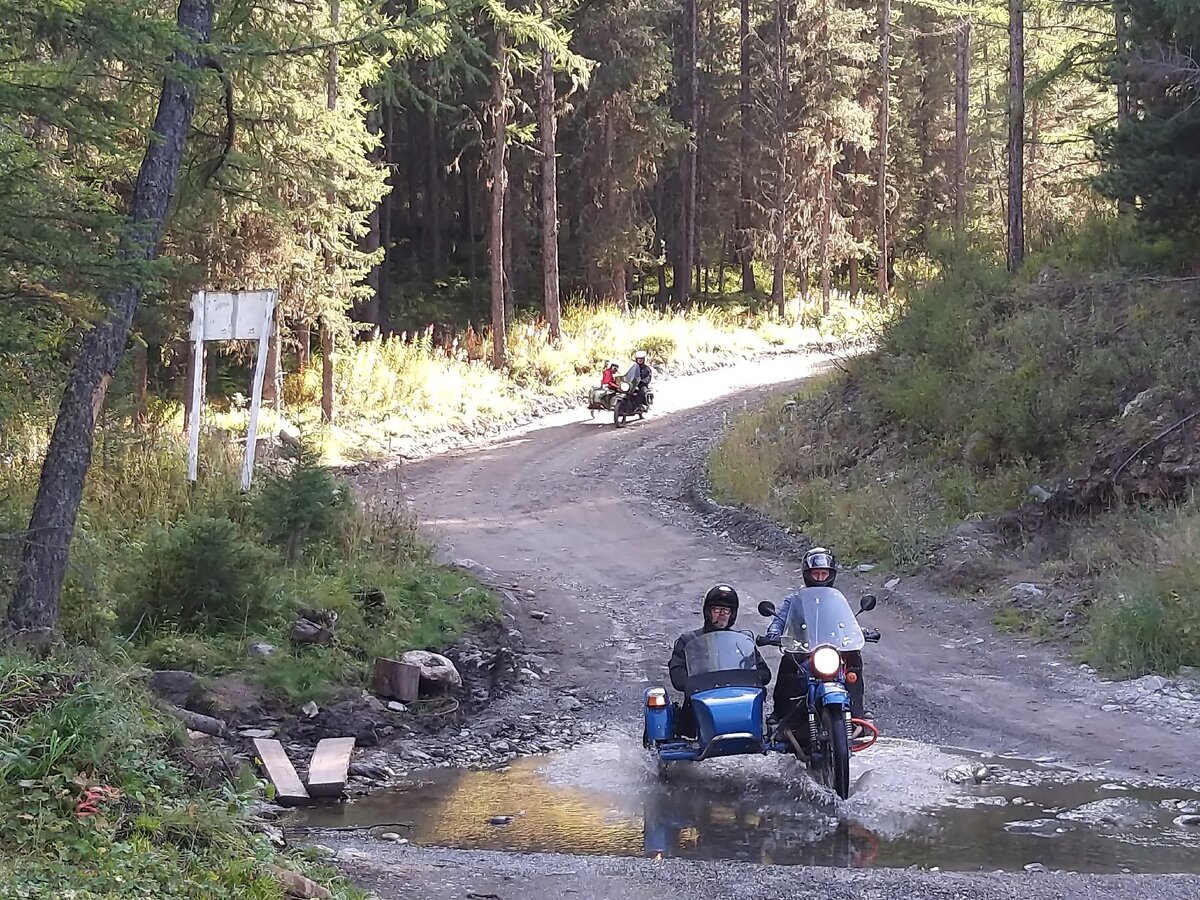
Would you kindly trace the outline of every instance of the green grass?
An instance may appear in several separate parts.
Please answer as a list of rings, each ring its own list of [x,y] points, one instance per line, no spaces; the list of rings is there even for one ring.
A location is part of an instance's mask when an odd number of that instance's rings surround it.
[[[321,373],[319,365],[285,379],[285,418],[306,433],[322,435],[327,461],[351,462],[403,453],[439,434],[478,435],[540,410],[548,400],[580,401],[599,377],[603,364],[610,358],[629,365],[635,349],[646,349],[651,365],[662,371],[690,371],[738,361],[757,355],[802,347],[818,341],[837,341],[866,335],[883,320],[872,307],[858,307],[841,298],[825,321],[805,306],[794,320],[783,322],[740,303],[663,312],[650,308],[635,308],[626,316],[614,307],[573,304],[563,310],[561,342],[551,345],[546,322],[535,318],[518,319],[508,328],[507,367],[499,371],[490,367],[491,337],[489,331],[463,340],[448,353],[431,345],[428,331],[351,345],[335,353],[336,422],[331,428],[319,424]],[[247,417],[244,400],[228,411],[209,413],[209,424],[236,433],[244,430]],[[272,412],[261,420],[266,433],[280,424]]]
[[[902,313],[887,325],[877,351],[846,363],[850,373],[815,383],[789,402],[776,402],[735,422],[710,454],[710,480],[718,499],[755,508],[839,552],[846,562],[869,562],[906,571],[936,568],[955,555],[951,530],[966,522],[985,522],[1031,501],[1031,489],[1063,474],[1085,471],[1098,446],[1138,446],[1190,411],[1200,393],[1200,324],[1188,285],[1111,275],[1033,284],[1012,280],[983,264],[961,264],[944,270],[906,298]],[[1099,668],[1130,674],[1200,664],[1200,564],[1200,542],[1191,523],[1195,501],[1097,509],[1052,527],[1025,546],[983,552],[936,573],[948,585],[1001,598],[1011,580],[1054,582],[1058,593],[1084,602],[1073,638]],[[1063,611],[1001,610],[996,625],[1038,634],[1055,631]],[[1147,389],[1155,399],[1151,414],[1121,415],[1126,404]]]
[[[254,776],[244,771],[236,784],[204,789],[188,771],[183,733],[151,711],[146,695],[127,676],[86,654],[72,653],[37,662],[12,654],[0,655],[0,809],[0,896],[7,898],[53,898],[189,900],[282,900],[284,894],[268,867],[278,865],[311,875],[341,898],[365,896],[302,855],[279,856],[267,839],[246,826],[245,807],[257,790]],[[97,815],[80,816],[78,805],[90,788],[115,789],[119,794],[96,802]]]

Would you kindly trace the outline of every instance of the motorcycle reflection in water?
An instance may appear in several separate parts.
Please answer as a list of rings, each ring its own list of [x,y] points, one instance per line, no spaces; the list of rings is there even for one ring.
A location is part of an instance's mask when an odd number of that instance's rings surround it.
[[[789,810],[765,808],[767,799],[759,809],[747,802],[748,797],[723,798],[694,787],[669,791],[653,788],[644,801],[644,855],[649,858],[739,859],[762,864],[865,868],[873,866],[879,849],[877,837],[863,826],[838,820],[816,807],[799,807]]]

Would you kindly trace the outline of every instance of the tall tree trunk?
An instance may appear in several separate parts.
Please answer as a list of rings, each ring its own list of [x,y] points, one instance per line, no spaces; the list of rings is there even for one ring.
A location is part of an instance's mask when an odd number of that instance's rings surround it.
[[[146,421],[148,408],[148,361],[149,351],[146,343],[141,336],[136,336],[133,346],[134,358],[134,423],[142,426]]]
[[[541,156],[542,285],[544,306],[551,342],[557,344],[561,336],[561,311],[559,273],[559,221],[558,217],[556,139],[557,132],[556,97],[553,55],[546,48],[542,52],[539,76],[539,145]],[[542,0],[541,8],[544,20],[552,21],[552,0]]]
[[[1128,27],[1129,5],[1128,0],[1117,0],[1113,3],[1114,11],[1116,54],[1115,81],[1117,104],[1117,116],[1118,126],[1132,119],[1132,99],[1127,69],[1129,57],[1129,46]]]
[[[788,167],[790,144],[786,133],[789,72],[789,63],[786,51],[789,42],[788,31],[788,10],[784,0],[776,0],[775,7],[774,89],[775,125],[778,133],[773,136],[779,141],[776,163],[772,230],[773,236],[772,300],[776,307],[781,321],[787,318],[785,283],[790,191]]]
[[[334,375],[333,360],[334,340],[328,312],[321,316],[322,384],[321,407],[321,418],[324,423],[332,424],[334,420]],[[337,110],[339,87],[339,56],[337,46],[332,46],[329,52],[327,75],[327,110]],[[330,17],[332,28],[336,31],[340,23],[340,0],[329,0]],[[327,251],[325,260],[327,273],[332,275],[334,266],[332,255]],[[329,199],[331,206],[335,199],[330,189]]]
[[[614,226],[614,235],[622,224],[620,190],[615,157],[617,141],[617,97],[613,96],[605,103],[604,118],[605,190],[605,214]],[[628,313],[628,298],[626,290],[625,260],[618,249],[609,248],[607,282],[603,290],[608,301],[618,306],[624,313]]]
[[[520,207],[517,186],[523,170],[519,145],[513,148],[510,161],[512,169],[519,174],[515,179],[506,169],[506,185],[504,201],[503,230],[502,248],[503,252],[503,279],[505,320],[506,326],[511,325],[515,316],[516,269],[514,263],[514,252],[516,224],[514,220]]]
[[[281,347],[279,319],[278,313],[273,322],[272,332],[269,339],[261,399],[265,405],[270,405],[277,413],[281,407]]]
[[[968,118],[969,112],[971,41],[971,20],[964,16],[958,31],[956,45],[955,150],[954,186],[955,190],[954,227],[956,237],[961,239],[964,231],[966,215],[967,177],[969,154]]]
[[[886,307],[888,302],[890,249],[887,208],[890,99],[891,4],[891,0],[880,0],[880,55],[879,70],[880,80],[877,148],[877,240],[878,246],[877,279],[877,289],[880,304]]]
[[[444,194],[439,153],[438,124],[434,110],[431,105],[425,112],[425,121],[427,140],[425,157],[427,165],[426,206],[428,233],[428,252],[430,256],[430,268],[435,279],[440,278],[443,267],[443,235],[442,212],[444,201]]]
[[[834,76],[830,51],[829,12],[827,0],[822,0],[821,8],[822,26],[822,76],[825,80],[824,101],[824,118],[823,151],[825,155],[822,168],[822,178],[820,191],[821,214],[819,236],[819,250],[821,274],[822,315],[827,317],[831,310],[831,263],[829,250],[834,203],[833,188],[834,160],[834,144],[832,126],[832,114],[834,90]]]
[[[394,137],[395,107],[389,102],[382,109],[382,122],[383,160],[388,173],[386,192],[381,200],[380,213],[380,242],[384,253],[379,268],[379,324],[381,333],[386,336],[391,334],[392,313],[391,264],[393,257],[393,228],[395,212],[395,188],[396,162],[393,143]],[[393,0],[389,0],[386,9],[391,14],[395,13]]]
[[[506,35],[502,28],[498,27],[495,38],[492,102],[492,142],[490,166],[491,182],[490,186],[491,208],[489,223],[489,264],[491,316],[493,332],[492,366],[498,369],[504,367],[506,360],[506,331],[504,285],[504,211],[507,186],[506,151],[506,133],[508,114],[508,91],[509,63]]]
[[[15,631],[57,628],[60,591],[66,574],[70,546],[93,450],[95,418],[125,348],[143,286],[129,282],[106,296],[104,318],[84,335],[70,370],[42,470],[7,619]],[[210,40],[216,0],[180,0],[176,16],[181,40],[186,42],[175,54],[175,65],[188,71],[183,77],[172,72],[165,78],[148,146],[139,169],[131,199],[128,230],[118,254],[126,264],[135,264],[155,259],[170,207],[196,101],[197,81],[195,73],[204,65],[197,48]]]
[[[857,248],[850,257],[848,267],[848,288],[850,297],[852,301],[857,299],[860,293],[860,262]],[[856,247],[862,241],[862,222],[857,208],[851,220],[851,234]]]
[[[752,142],[751,89],[750,0],[740,0],[740,23],[739,28],[740,62],[739,108],[740,116],[740,149],[738,166],[739,174],[740,200],[738,209],[737,258],[741,265],[742,291],[750,295],[757,290],[753,266],[753,188],[750,158]]]
[[[697,131],[699,122],[698,71],[698,0],[683,0],[683,37],[681,78],[684,124],[690,132],[688,144],[684,151],[681,173],[681,213],[679,224],[679,252],[675,275],[674,293],[676,302],[682,306],[690,301],[692,280],[696,254],[697,149],[699,137]]]
[[[307,323],[295,326],[294,335],[297,345],[297,371],[302,374],[307,371],[311,363],[311,326]]]
[[[329,322],[329,313],[322,316],[320,331],[320,340],[322,356],[322,376],[321,419],[323,423],[330,424],[334,423],[334,368],[333,364],[334,342],[333,332]]]
[[[1007,253],[1008,270],[1013,273],[1022,265],[1025,253],[1024,210],[1024,0],[1009,0],[1009,42],[1010,56],[1009,75],[1008,204],[1007,227],[1008,232]]]

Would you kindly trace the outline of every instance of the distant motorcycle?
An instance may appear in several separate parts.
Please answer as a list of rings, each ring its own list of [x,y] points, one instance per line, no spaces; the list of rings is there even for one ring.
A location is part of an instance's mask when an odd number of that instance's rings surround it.
[[[647,384],[641,393],[632,389],[628,381],[622,380],[612,406],[615,427],[622,427],[629,418],[636,415],[639,419],[643,419],[653,402],[653,392]]]

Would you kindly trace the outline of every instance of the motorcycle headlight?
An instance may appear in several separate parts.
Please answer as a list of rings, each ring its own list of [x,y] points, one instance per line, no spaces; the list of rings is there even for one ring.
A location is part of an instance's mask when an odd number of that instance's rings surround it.
[[[835,676],[842,666],[842,657],[838,650],[831,646],[821,646],[814,650],[810,658],[810,662],[814,673],[820,677],[829,678]]]
[[[620,388],[622,392],[628,392],[630,388],[629,382],[623,380],[620,384]]]

